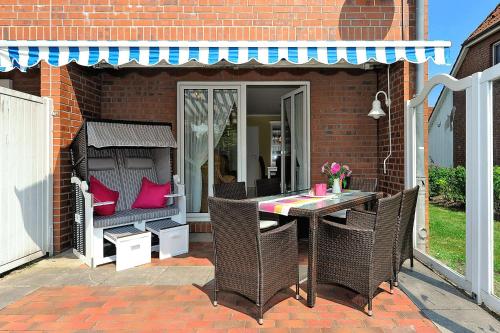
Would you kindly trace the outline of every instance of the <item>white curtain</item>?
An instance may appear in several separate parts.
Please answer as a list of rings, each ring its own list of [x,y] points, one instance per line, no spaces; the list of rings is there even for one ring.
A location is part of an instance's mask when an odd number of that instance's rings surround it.
[[[201,191],[202,179],[201,166],[205,163],[208,158],[208,90],[185,90],[184,99],[184,156],[185,168],[184,166],[187,203],[187,212],[199,212],[201,208]]]
[[[185,131],[184,136],[185,186],[186,184],[187,208],[187,212],[201,212],[202,187],[202,172],[201,167],[208,161],[208,133],[209,129],[208,118],[208,90],[185,90],[184,99],[184,127]],[[221,138],[232,110],[235,107],[237,99],[237,90],[220,90],[216,89],[214,92],[213,108],[214,112],[214,146],[216,146]]]

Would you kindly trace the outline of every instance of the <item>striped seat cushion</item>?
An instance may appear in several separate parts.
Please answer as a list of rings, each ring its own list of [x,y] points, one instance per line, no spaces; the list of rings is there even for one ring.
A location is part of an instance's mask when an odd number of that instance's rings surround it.
[[[94,216],[94,227],[101,228],[115,226],[141,221],[154,219],[165,218],[179,214],[179,209],[175,206],[168,206],[170,207],[155,209],[130,209],[126,210],[118,211],[113,215],[109,216]]]

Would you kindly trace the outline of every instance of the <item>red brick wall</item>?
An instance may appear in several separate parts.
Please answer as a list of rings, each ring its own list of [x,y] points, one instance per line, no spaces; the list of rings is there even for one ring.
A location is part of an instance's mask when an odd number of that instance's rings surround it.
[[[54,223],[53,227],[54,239],[54,251],[58,252],[71,246],[71,224],[73,216],[71,201],[71,166],[69,148],[72,139],[82,122],[83,117],[98,117],[100,110],[100,80],[93,70],[73,65],[55,68],[42,63],[41,72],[42,82],[41,95],[52,98],[54,102],[54,111],[56,115],[53,119],[53,169],[54,191]]]
[[[500,40],[500,32],[498,32],[470,47],[466,56],[462,64],[457,72],[456,77],[460,79],[486,69],[492,66],[492,45]],[[454,166],[461,165],[465,166],[465,153],[466,149],[465,145],[466,127],[465,115],[466,103],[465,92],[454,92],[453,97],[454,105],[456,108],[453,124],[454,158]],[[493,117],[494,121],[494,163],[500,166],[500,101],[497,97],[494,101],[494,113]],[[494,96],[500,96],[500,84],[494,84]]]
[[[393,40],[402,39],[402,26],[414,26],[414,0],[397,1],[391,0],[347,0],[343,1],[303,0],[288,1],[274,0],[165,0],[161,1],[141,0],[82,1],[64,0],[30,0],[20,1],[6,0],[0,7],[0,23],[1,39],[10,40],[267,40]]]
[[[379,190],[391,194],[395,193],[404,189],[404,106],[407,100],[413,96],[414,82],[414,65],[401,62],[390,66],[391,110],[392,150],[392,154],[387,163],[387,173],[383,174],[383,162],[389,152],[388,117],[383,117],[378,120],[378,166]],[[379,90],[383,90],[387,92],[387,80],[386,69],[380,71],[378,76]],[[386,112],[385,101],[383,97],[378,95]]]
[[[25,73],[21,72],[17,70],[9,71],[11,72],[0,73],[0,79],[9,79],[13,81],[13,89],[19,91],[37,96],[40,96],[41,83],[40,78],[40,68],[34,68],[29,70]]]

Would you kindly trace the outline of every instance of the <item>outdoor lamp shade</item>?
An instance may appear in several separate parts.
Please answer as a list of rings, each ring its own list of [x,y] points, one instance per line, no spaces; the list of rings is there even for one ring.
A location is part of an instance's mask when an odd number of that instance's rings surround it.
[[[368,115],[370,117],[371,117],[376,120],[380,118],[381,117],[386,116],[386,113],[382,110],[380,101],[377,99],[375,99],[372,103],[372,108]]]

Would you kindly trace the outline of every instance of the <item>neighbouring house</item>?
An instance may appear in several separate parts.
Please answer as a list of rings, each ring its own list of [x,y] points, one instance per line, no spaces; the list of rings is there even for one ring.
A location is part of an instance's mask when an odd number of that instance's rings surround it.
[[[51,98],[53,102],[53,249],[59,252],[72,246],[74,215],[72,202],[71,167],[69,147],[84,119],[134,120],[171,123],[178,145],[175,168],[186,188],[188,221],[192,233],[209,232],[206,198],[211,194],[213,184],[222,181],[247,181],[249,192],[257,178],[280,177],[283,188],[289,190],[304,188],[325,180],[319,169],[325,161],[340,161],[350,165],[355,176],[377,177],[380,191],[391,193],[404,189],[404,105],[415,93],[416,64],[430,60],[444,64],[449,42],[417,40],[416,1],[335,1],[326,3],[309,0],[291,2],[254,0],[248,1],[186,1],[112,0],[103,4],[62,0],[52,4],[47,0],[2,5],[0,56],[0,78],[14,89],[34,95]],[[391,98],[392,138],[390,142],[387,116],[377,121],[367,116],[376,93],[385,90]],[[385,161],[392,143],[392,153],[384,171]],[[423,29],[427,32],[427,18],[423,17]]]
[[[429,139],[429,162],[439,166],[452,167],[460,165],[465,166],[465,155],[466,143],[465,139],[466,105],[465,92],[453,92],[448,89],[443,89],[434,107],[429,119],[428,135]],[[500,5],[498,5],[488,16],[470,35],[464,42],[450,75],[458,79],[464,78],[474,73],[483,71],[492,66],[500,63]],[[494,84],[494,126],[494,165],[500,165],[500,98],[500,84]]]

